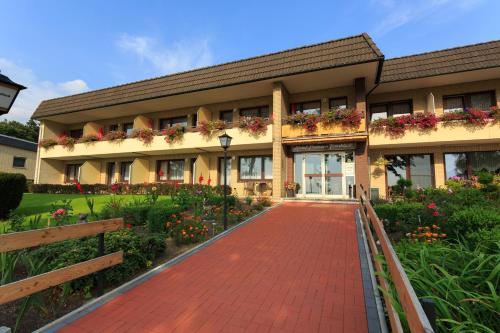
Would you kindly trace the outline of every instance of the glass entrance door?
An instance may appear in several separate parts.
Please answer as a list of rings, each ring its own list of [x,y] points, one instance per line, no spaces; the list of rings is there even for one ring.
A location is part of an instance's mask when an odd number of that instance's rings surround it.
[[[329,152],[327,153],[314,153],[296,154],[294,158],[295,170],[295,180],[300,186],[297,195],[299,197],[349,198],[348,186],[354,184],[354,161],[352,152]]]

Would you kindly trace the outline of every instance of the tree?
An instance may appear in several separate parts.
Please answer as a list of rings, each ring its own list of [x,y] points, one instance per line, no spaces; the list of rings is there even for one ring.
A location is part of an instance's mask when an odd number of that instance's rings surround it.
[[[32,119],[30,119],[25,125],[17,121],[9,121],[5,120],[0,123],[0,134],[6,135],[34,142],[38,142],[39,126],[38,122]]]

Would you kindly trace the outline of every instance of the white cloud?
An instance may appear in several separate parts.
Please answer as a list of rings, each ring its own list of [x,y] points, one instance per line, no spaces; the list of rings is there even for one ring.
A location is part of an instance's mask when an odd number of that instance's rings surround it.
[[[17,120],[23,122],[27,121],[31,116],[41,101],[48,99],[84,92],[90,90],[86,82],[80,79],[59,83],[40,79],[36,75],[33,70],[19,65],[5,58],[0,58],[0,71],[14,81],[27,87],[27,89],[21,91],[19,94],[10,111],[7,115],[0,116],[0,120],[7,119]]]
[[[117,46],[123,50],[132,53],[139,58],[141,62],[146,62],[153,67],[153,70],[158,74],[165,74],[182,71],[205,66],[212,64],[213,57],[207,39],[196,40],[192,41],[179,41],[168,47],[162,46],[156,39],[145,36],[135,36],[124,34],[117,40]]]
[[[391,31],[409,23],[422,20],[430,22],[436,20],[436,14],[441,15],[446,12],[455,14],[459,11],[466,11],[479,4],[483,0],[403,0],[399,1],[389,0],[371,0],[371,4],[377,7],[383,13],[383,17],[372,31],[373,35],[377,37],[382,36]]]

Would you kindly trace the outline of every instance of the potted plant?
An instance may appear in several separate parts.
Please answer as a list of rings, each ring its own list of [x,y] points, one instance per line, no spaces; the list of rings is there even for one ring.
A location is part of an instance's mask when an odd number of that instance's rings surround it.
[[[295,197],[295,193],[297,192],[299,188],[299,184],[294,182],[290,182],[286,181],[285,184],[286,196],[289,197]]]

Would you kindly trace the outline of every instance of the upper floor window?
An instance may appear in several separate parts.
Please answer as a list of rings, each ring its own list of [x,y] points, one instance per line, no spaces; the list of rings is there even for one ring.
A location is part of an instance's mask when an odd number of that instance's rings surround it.
[[[164,119],[160,119],[160,129],[164,129],[169,127],[178,126],[187,127],[187,116],[185,116],[181,117],[169,118]]]
[[[408,115],[412,113],[412,103],[410,99],[406,101],[391,102],[372,104],[370,107],[371,121],[379,119],[385,119],[389,117],[395,117],[404,115]]]
[[[336,98],[331,98],[329,101],[329,105],[330,109],[347,109],[348,106],[347,97],[340,97]]]
[[[192,114],[191,122],[191,126],[193,127],[197,127],[198,123],[198,117],[197,113],[193,113],[195,114]]]
[[[26,158],[24,157],[19,157],[15,156],[14,158],[13,156],[13,165],[11,165],[15,168],[25,168]]]
[[[119,125],[117,124],[111,124],[108,126],[108,130],[111,131],[118,131],[119,127]]]
[[[74,182],[75,181],[79,181],[80,175],[80,170],[81,164],[67,164],[66,167],[65,177],[66,177],[65,181],[68,183]]]
[[[471,93],[458,95],[444,96],[443,99],[443,108],[444,112],[453,112],[462,111],[466,108],[473,108],[481,110],[489,110],[491,107],[496,105],[496,99],[494,91],[489,91],[487,92]]]
[[[291,113],[298,113],[309,114],[320,115],[321,111],[321,102],[319,101],[310,101],[312,102],[295,103],[291,104]]]
[[[245,108],[240,110],[240,116],[245,117],[256,117],[269,118],[269,107],[267,106],[259,106],[261,107]]]
[[[130,135],[133,131],[133,123],[127,123],[123,124],[123,131],[126,132],[127,135]]]
[[[224,111],[220,111],[219,115],[219,119],[227,123],[232,123],[233,121],[233,111],[231,110],[226,110]]]
[[[75,130],[70,130],[69,135],[71,137],[77,139],[81,138],[83,135],[83,129],[73,129]]]

